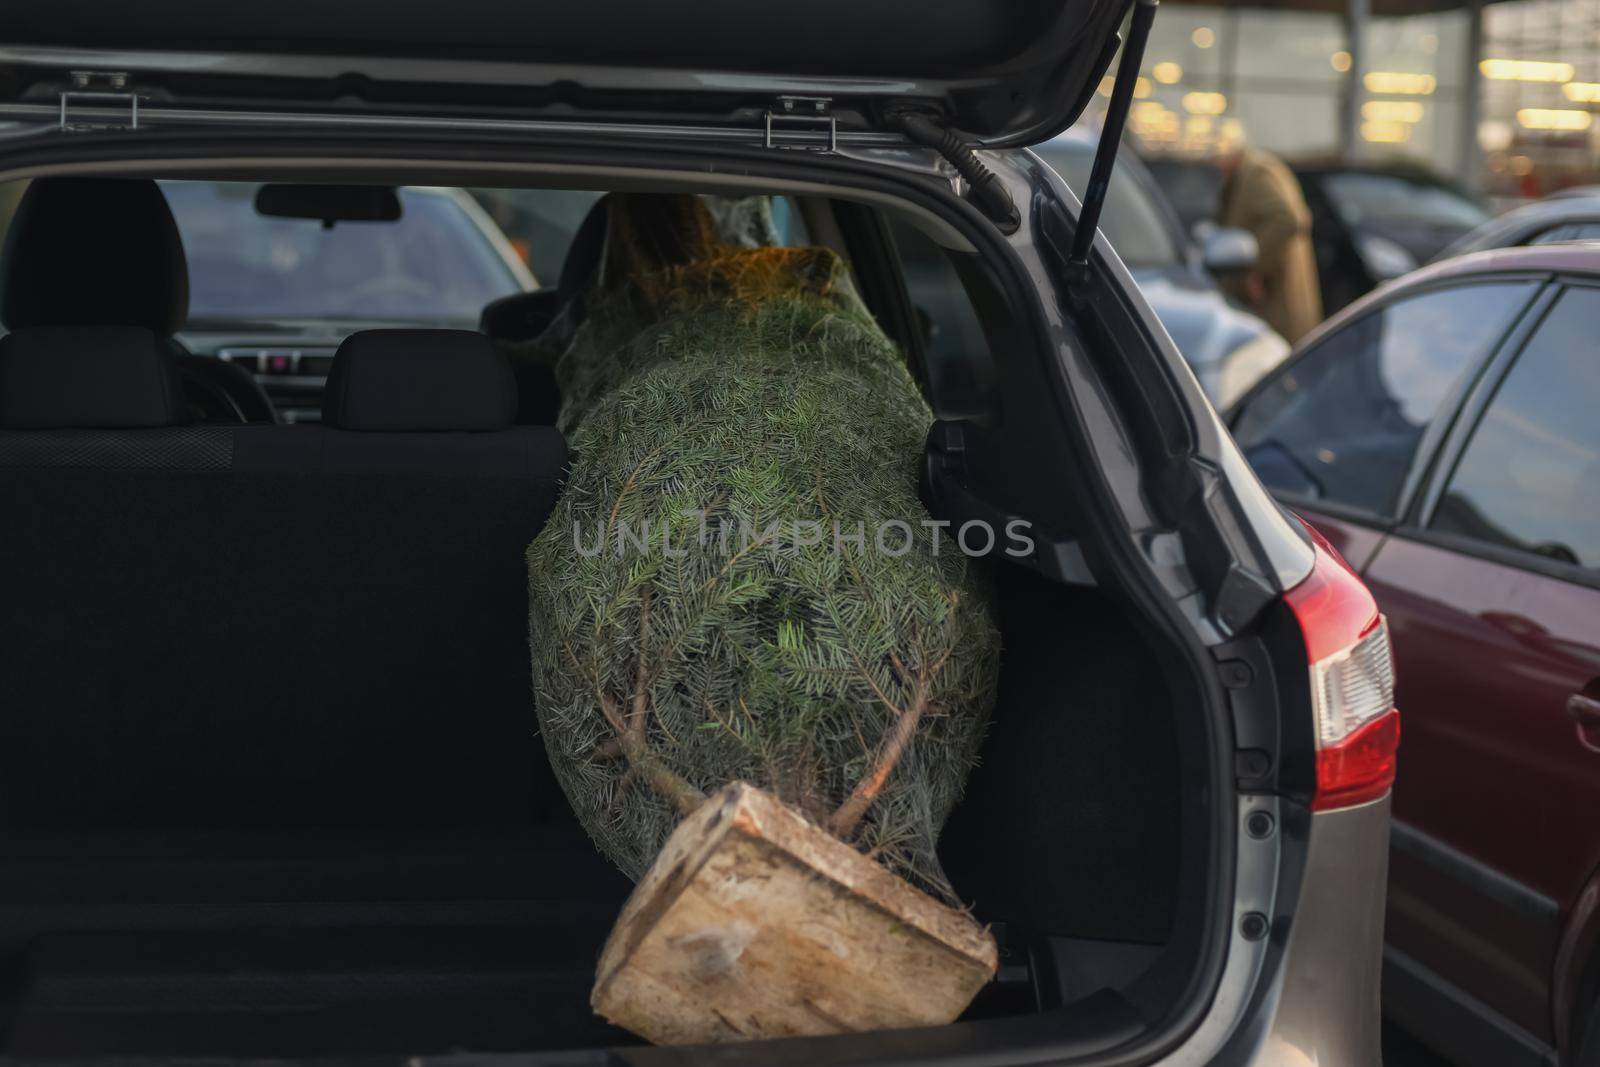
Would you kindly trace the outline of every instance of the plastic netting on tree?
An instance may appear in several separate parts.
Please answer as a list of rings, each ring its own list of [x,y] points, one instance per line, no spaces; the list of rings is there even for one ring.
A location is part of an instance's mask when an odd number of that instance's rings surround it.
[[[578,816],[604,852],[633,878],[643,874],[680,817],[723,784],[742,779],[770,791],[903,876],[950,897],[935,855],[936,836],[973,766],[994,693],[999,643],[975,567],[944,535],[938,552],[915,486],[930,414],[896,349],[861,304],[839,259],[827,249],[748,247],[723,239],[720,222],[694,197],[612,197],[601,277],[586,297],[586,317],[556,365],[563,392],[562,422],[576,458],[558,508],[529,550],[532,649],[537,710],[552,764]]]

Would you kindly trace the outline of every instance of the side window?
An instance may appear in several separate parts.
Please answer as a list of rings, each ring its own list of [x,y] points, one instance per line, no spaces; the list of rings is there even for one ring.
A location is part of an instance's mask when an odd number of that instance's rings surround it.
[[[1600,379],[1600,355],[1593,340],[1600,327],[1600,289],[1572,289],[1564,293],[1512,367],[1482,416],[1432,517],[1431,528],[1589,568],[1600,569]]]
[[[1600,222],[1574,222],[1557,226],[1539,233],[1529,240],[1529,245],[1540,245],[1576,241],[1600,239]]]
[[[978,313],[950,257],[927,235],[902,219],[890,218],[890,226],[911,303],[923,333],[928,395],[940,417],[953,418],[981,409],[988,392],[989,346]]]
[[[1272,489],[1312,499],[1329,501],[1381,515],[1391,515],[1424,434],[1455,382],[1498,342],[1535,287],[1531,281],[1466,285],[1427,292],[1397,301],[1344,327],[1290,366],[1247,402],[1233,429],[1262,482]]]
[[[541,286],[555,287],[575,233],[593,206],[603,195],[600,191],[474,188],[469,190],[489,214],[533,272]]]

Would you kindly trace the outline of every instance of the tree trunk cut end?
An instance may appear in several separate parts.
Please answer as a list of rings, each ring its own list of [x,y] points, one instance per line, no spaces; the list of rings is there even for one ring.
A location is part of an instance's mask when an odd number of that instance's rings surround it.
[[[998,954],[992,935],[968,915],[939,902],[861,854],[774,797],[745,783],[732,784],[710,798],[680,824],[627,902],[602,952],[591,1002],[597,1014],[657,1044],[690,1044],[944,1024],[954,1020],[995,973]]]

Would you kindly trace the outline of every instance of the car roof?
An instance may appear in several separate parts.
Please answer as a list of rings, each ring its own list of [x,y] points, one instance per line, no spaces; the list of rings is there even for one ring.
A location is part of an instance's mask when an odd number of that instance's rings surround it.
[[[1550,193],[1545,198],[1545,202],[1574,198],[1600,197],[1600,184],[1587,184],[1564,188]]]
[[[1434,262],[1441,262],[1478,250],[1521,245],[1530,237],[1544,230],[1565,224],[1600,220],[1600,190],[1595,195],[1570,197],[1563,199],[1535,201],[1518,206],[1501,215],[1489,219],[1462,236],[1439,253]]]
[[[1101,129],[1096,126],[1092,127],[1087,124],[1078,124],[1031,148],[1036,152],[1046,153],[1053,149],[1059,149],[1067,147],[1097,151],[1101,138]],[[1118,145],[1116,165],[1119,169],[1126,167],[1146,173],[1143,159],[1132,144],[1122,140]]]
[[[1552,221],[1591,217],[1600,214],[1600,188],[1596,188],[1586,195],[1571,195],[1559,198],[1535,201],[1518,206],[1499,217],[1504,220],[1533,218]]]
[[[1422,163],[1404,159],[1365,161],[1351,163],[1323,157],[1286,160],[1287,164],[1293,173],[1300,176],[1318,177],[1348,174],[1379,176],[1446,189],[1471,198],[1454,180]]]
[[[1478,274],[1511,272],[1600,273],[1600,241],[1578,241],[1572,242],[1485,250],[1441,261],[1407,275],[1392,284],[1393,288],[1406,288],[1447,278]]]
[[[1348,322],[1365,314],[1369,308],[1410,290],[1444,281],[1509,273],[1547,273],[1600,275],[1600,241],[1579,241],[1569,243],[1501,248],[1472,253],[1430,264],[1379,287],[1335,313],[1296,343],[1296,351],[1304,350],[1342,327]]]
[[[1052,144],[1076,144],[1097,145],[1099,140],[1099,131],[1089,129],[1086,124],[1079,124],[1071,127],[1036,147],[1045,148]]]

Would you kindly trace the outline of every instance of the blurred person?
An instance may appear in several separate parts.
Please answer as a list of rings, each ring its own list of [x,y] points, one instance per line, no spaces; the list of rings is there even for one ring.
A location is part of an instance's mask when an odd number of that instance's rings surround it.
[[[1322,319],[1320,288],[1311,234],[1312,217],[1297,179],[1281,160],[1262,149],[1242,146],[1225,153],[1218,161],[1224,179],[1219,195],[1219,226],[1243,228],[1254,235],[1260,248],[1256,266],[1227,281],[1228,292],[1256,313],[1293,344]]]

